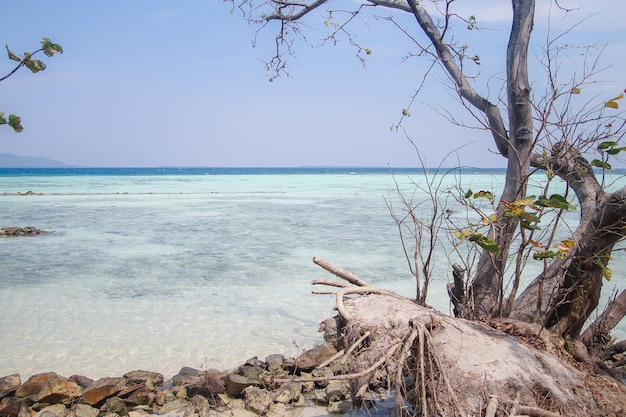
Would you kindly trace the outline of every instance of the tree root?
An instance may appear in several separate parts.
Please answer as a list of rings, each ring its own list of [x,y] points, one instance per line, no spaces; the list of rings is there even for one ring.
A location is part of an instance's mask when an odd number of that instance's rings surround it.
[[[325,339],[338,347],[338,353],[317,367],[321,368],[336,365],[343,371],[333,376],[272,379],[271,383],[349,381],[353,406],[360,407],[369,388],[386,380],[387,388],[395,397],[395,413],[397,417],[413,416],[459,416],[482,415],[496,417],[524,415],[538,417],[601,415],[613,416],[626,415],[626,389],[613,382],[609,383],[594,373],[593,379],[547,351],[558,349],[552,344],[535,342],[543,336],[515,323],[503,323],[503,330],[515,329],[511,335],[482,323],[449,317],[417,304],[413,300],[382,289],[372,287],[355,275],[319,258],[314,258],[315,263],[350,284],[328,280],[314,280],[313,284],[335,287],[334,292],[317,292],[335,294],[338,314],[332,325],[324,326]],[[599,399],[611,390],[614,396],[609,404]],[[601,389],[589,389],[590,384],[601,384]]]

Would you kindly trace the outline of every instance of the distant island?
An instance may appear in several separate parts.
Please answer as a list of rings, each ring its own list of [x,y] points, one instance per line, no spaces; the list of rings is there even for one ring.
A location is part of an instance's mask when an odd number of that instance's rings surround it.
[[[42,157],[32,157],[15,155],[10,153],[0,153],[0,168],[56,168],[73,167],[62,162]]]

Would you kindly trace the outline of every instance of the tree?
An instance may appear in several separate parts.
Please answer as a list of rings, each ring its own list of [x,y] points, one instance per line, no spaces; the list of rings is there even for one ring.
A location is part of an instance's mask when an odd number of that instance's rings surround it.
[[[583,74],[563,82],[558,80],[561,70],[558,56],[561,49],[553,39],[548,41],[544,53],[547,91],[539,97],[534,97],[529,78],[529,46],[535,20],[535,0],[512,0],[512,23],[506,54],[506,73],[501,86],[503,97],[493,102],[484,94],[475,78],[468,75],[468,64],[480,65],[480,57],[468,55],[466,46],[458,41],[463,35],[459,27],[478,31],[479,24],[475,16],[464,18],[455,13],[456,1],[368,0],[353,3],[328,0],[295,1],[287,0],[229,0],[234,7],[238,7],[250,22],[259,24],[262,30],[277,21],[276,54],[266,63],[272,80],[288,71],[287,62],[297,41],[308,39],[304,34],[308,26],[321,31],[316,22],[324,22],[326,29],[323,41],[335,41],[342,36],[357,49],[357,55],[364,60],[372,51],[359,43],[350,31],[359,16],[384,7],[393,11],[385,19],[394,24],[416,44],[422,56],[427,56],[448,78],[461,103],[488,133],[501,156],[507,160],[505,183],[493,216],[483,216],[487,234],[478,233],[474,226],[458,234],[459,238],[469,240],[482,250],[473,274],[461,289],[457,274],[452,298],[457,316],[473,320],[480,319],[488,321],[511,319],[537,325],[569,343],[576,343],[586,322],[598,306],[603,279],[610,278],[609,263],[616,244],[626,237],[626,187],[611,192],[602,181],[603,173],[610,168],[609,158],[626,149],[620,142],[625,132],[625,118],[615,111],[622,94],[597,106],[591,103],[576,110],[571,102],[572,95],[578,95],[598,72],[597,62],[586,63]],[[603,352],[623,352],[625,343],[612,345],[609,332],[626,314],[624,291],[582,338],[590,352],[600,344]],[[534,235],[544,214],[550,210],[555,220],[550,230],[556,230],[562,211],[573,209],[575,204],[580,212],[579,222],[567,239],[555,240],[555,233],[547,233],[548,244],[535,241]],[[520,272],[530,254],[546,264],[541,273],[517,296]],[[538,171],[545,172],[546,192],[539,196],[528,196],[529,179]],[[549,193],[549,183],[559,177],[567,187],[564,193]],[[415,21],[415,28],[408,29],[397,21],[404,12]],[[468,190],[459,196],[459,202],[478,197]],[[513,283],[509,293],[505,293],[508,277]],[[418,286],[417,301],[424,303],[423,295]],[[577,201],[574,205],[568,198],[573,193]],[[431,229],[437,221],[434,217],[430,222]],[[590,162],[588,156],[599,155]],[[556,0],[554,6],[563,9]]]
[[[48,57],[50,57],[58,53],[63,53],[62,47],[59,45],[52,42],[48,38],[44,38],[41,42],[42,47],[31,53],[25,51],[22,57],[15,54],[9,49],[8,44],[6,47],[9,59],[19,63],[6,75],[0,78],[0,82],[5,80],[17,72],[20,68],[25,67],[29,69],[32,73],[36,73],[46,69],[46,65],[40,60],[32,58],[35,54],[42,52]],[[14,114],[10,114],[7,119],[4,112],[0,112],[0,125],[7,124],[17,133],[23,132],[23,127],[21,124],[21,118]]]

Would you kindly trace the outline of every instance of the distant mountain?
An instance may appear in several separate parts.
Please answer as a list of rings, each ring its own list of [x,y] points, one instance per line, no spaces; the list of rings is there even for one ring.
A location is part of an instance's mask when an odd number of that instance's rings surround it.
[[[0,153],[0,168],[54,168],[71,167],[71,166],[55,160],[41,157],[31,157],[15,155],[10,153]]]

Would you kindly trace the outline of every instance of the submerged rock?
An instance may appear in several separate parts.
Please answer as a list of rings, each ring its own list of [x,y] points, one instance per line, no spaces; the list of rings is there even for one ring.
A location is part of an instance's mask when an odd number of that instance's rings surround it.
[[[25,227],[10,227],[0,228],[0,237],[14,237],[29,236],[33,236],[47,234],[48,232],[36,228],[31,226]]]

